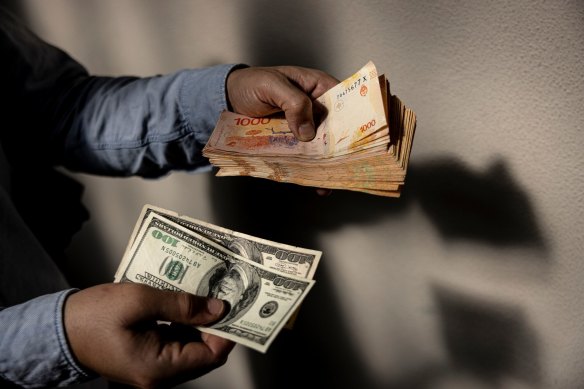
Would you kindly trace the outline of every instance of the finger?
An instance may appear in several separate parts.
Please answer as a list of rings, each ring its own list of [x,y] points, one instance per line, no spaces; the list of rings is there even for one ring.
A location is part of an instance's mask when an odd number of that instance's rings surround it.
[[[235,346],[234,342],[229,340],[212,334],[206,333],[202,333],[201,336],[202,341],[207,345],[214,355],[222,355],[227,356]]]
[[[304,141],[308,141],[313,139],[316,133],[315,119],[313,116],[313,106],[311,101],[319,97],[329,89],[336,85],[339,81],[326,73],[315,69],[287,66],[277,67],[278,71],[285,75],[287,79],[291,80],[293,85],[299,89],[304,93],[295,100],[297,96],[288,95],[288,107],[281,106],[285,114],[291,130],[297,138]],[[311,98],[305,99],[309,96]]]
[[[287,77],[282,77],[280,82],[274,82],[269,91],[269,96],[273,105],[279,107],[284,113],[290,129],[298,140],[307,141],[312,140],[316,134],[312,109],[312,102],[308,95],[294,84]]]
[[[281,66],[276,68],[296,84],[302,90],[309,95],[311,99],[315,99],[319,97],[327,91],[341,82],[332,76],[320,70],[293,66]]]
[[[158,381],[165,382],[166,386],[171,386],[197,378],[225,364],[228,358],[229,354],[235,346],[234,342],[209,334],[203,334],[202,342],[191,342],[187,343],[175,342],[166,343],[159,353],[158,360],[164,362],[165,368],[163,373],[158,377]]]
[[[229,354],[235,346],[235,342],[207,333],[201,333],[201,342],[190,342],[186,343],[176,342],[170,342],[166,344],[160,355],[161,359],[171,361],[177,370],[192,368],[195,366],[199,367],[204,366],[217,366],[225,362]]]
[[[229,353],[233,350],[235,343],[231,341],[212,334],[202,333],[201,336],[202,342],[193,342],[184,345],[181,350],[180,357],[175,359],[176,368],[191,369],[195,366],[199,369],[203,368],[213,369],[224,364],[228,357]]]

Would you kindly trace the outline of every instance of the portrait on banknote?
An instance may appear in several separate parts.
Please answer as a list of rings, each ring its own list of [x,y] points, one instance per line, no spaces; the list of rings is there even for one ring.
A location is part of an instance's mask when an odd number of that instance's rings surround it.
[[[231,251],[245,258],[257,263],[264,264],[264,263],[261,251],[257,247],[256,243],[247,239],[237,237],[233,237],[222,242],[225,247]]]
[[[256,270],[244,263],[238,263],[226,261],[217,265],[213,268],[209,270],[203,279],[208,281],[200,284],[196,294],[220,299],[229,303],[229,312],[217,325],[227,325],[243,316],[252,305],[258,296],[260,277]]]

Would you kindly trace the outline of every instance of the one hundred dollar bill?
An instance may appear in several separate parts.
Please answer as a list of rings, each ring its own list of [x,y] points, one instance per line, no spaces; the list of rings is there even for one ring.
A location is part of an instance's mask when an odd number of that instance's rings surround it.
[[[126,249],[126,254],[130,249],[140,228],[151,213],[154,213],[169,219],[187,229],[203,236],[222,246],[232,252],[253,261],[261,264],[273,270],[300,277],[312,279],[322,256],[322,251],[313,250],[289,245],[256,237],[218,226],[165,209],[148,204],[143,207]]]
[[[230,307],[229,312],[221,321],[208,327],[197,327],[201,331],[217,335],[231,340],[261,352],[265,352],[300,304],[314,284],[313,280],[295,276],[274,270],[236,254],[207,238],[182,226],[163,216],[150,212],[142,224],[129,250],[124,256],[115,277],[115,282],[137,282],[161,289],[181,291],[201,296],[216,297],[228,302]]]
[[[141,227],[151,212],[167,218],[180,225],[213,241],[234,253],[266,266],[273,270],[309,279],[313,279],[316,270],[322,255],[321,251],[313,250],[289,245],[256,237],[212,224],[159,207],[147,203],[143,208],[133,231],[126,249],[126,253],[130,250]],[[298,309],[287,322],[285,328],[292,329],[298,314]]]

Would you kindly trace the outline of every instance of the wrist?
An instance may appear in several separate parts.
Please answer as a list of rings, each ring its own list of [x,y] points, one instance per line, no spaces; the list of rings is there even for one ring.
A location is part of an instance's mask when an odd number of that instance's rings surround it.
[[[232,76],[238,71],[242,69],[248,68],[251,66],[244,64],[237,64],[231,69],[227,75],[225,83],[225,97],[227,109],[228,111],[235,112],[229,96],[230,96],[229,90],[230,80],[233,81],[233,77]]]

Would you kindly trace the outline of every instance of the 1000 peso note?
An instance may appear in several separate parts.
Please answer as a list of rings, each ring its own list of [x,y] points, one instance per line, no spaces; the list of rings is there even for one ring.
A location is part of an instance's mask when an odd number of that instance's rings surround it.
[[[115,282],[134,282],[146,284],[156,288],[187,292],[195,295],[215,297],[228,302],[230,306],[229,312],[221,321],[208,327],[197,327],[200,331],[218,335],[249,347],[261,352],[265,352],[300,304],[314,284],[312,280],[275,271],[231,252],[214,242],[160,215],[151,212],[144,221],[131,246],[124,256],[115,277]]]
[[[203,153],[208,155],[214,151],[225,153],[229,152],[259,156],[265,155],[290,156],[301,158],[330,158],[388,142],[389,134],[386,111],[382,91],[376,67],[372,62],[368,63],[351,76],[329,90],[316,100],[326,112],[325,119],[317,129],[315,138],[309,142],[301,142],[290,132],[286,119],[270,118],[251,118],[231,112],[225,111],[221,114],[219,121],[204,149]]]

